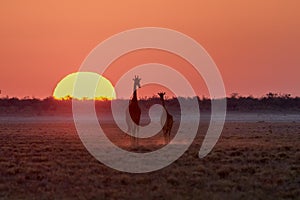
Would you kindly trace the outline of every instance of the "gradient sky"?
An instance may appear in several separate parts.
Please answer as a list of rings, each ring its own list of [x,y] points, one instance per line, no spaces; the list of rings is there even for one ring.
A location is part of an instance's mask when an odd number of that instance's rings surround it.
[[[274,0],[240,1],[184,1],[161,0],[141,1],[36,1],[28,0],[24,1],[2,0],[0,4],[0,65],[1,69],[0,82],[1,96],[15,96],[19,97],[32,96],[43,98],[51,95],[58,81],[70,73],[77,71],[83,60],[94,47],[109,36],[125,30],[139,27],[152,26],[164,27],[176,30],[190,36],[199,42],[209,53],[219,68],[224,80],[227,94],[235,92],[245,95],[261,96],[270,91],[300,95],[300,0],[278,1]],[[123,64],[114,68],[120,70],[121,66],[136,63],[132,58],[122,58],[113,64],[120,63]],[[139,55],[137,63],[150,60],[155,57],[144,52],[144,61]],[[178,63],[157,54],[155,59],[170,63]],[[114,71],[109,72],[113,85],[117,78],[113,77]],[[199,86],[199,92],[206,95],[206,91]],[[196,79],[191,81],[197,83]]]

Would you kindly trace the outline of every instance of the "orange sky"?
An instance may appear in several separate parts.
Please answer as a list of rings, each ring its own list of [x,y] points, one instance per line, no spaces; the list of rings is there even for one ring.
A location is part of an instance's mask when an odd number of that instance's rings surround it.
[[[152,26],[164,27],[177,30],[194,38],[207,50],[218,66],[223,77],[227,94],[238,92],[245,95],[251,94],[256,96],[260,96],[270,91],[276,92],[289,93],[300,96],[300,9],[300,0],[282,1],[271,0],[267,1],[207,1],[203,3],[199,1],[139,1],[90,1],[86,2],[72,1],[23,1],[5,0],[0,2],[0,65],[1,69],[0,88],[3,96],[15,96],[22,97],[26,96],[45,97],[52,95],[56,83],[68,74],[77,71],[83,60],[94,47],[109,36],[125,30],[139,27]],[[135,63],[129,60],[117,61],[115,63]],[[157,56],[158,61],[163,56]],[[171,61],[165,58],[166,63]],[[149,61],[149,56],[144,61]],[[207,90],[203,89],[204,95]]]

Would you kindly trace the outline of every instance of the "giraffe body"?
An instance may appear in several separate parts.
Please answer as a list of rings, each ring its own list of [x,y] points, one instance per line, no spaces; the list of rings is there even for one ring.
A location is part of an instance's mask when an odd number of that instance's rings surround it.
[[[173,124],[173,117],[168,111],[165,105],[164,97],[165,93],[158,93],[158,94],[160,97],[161,102],[164,109],[165,109],[165,113],[163,113],[161,117],[161,121],[162,129],[165,141],[166,144],[170,142],[171,128],[172,130]]]

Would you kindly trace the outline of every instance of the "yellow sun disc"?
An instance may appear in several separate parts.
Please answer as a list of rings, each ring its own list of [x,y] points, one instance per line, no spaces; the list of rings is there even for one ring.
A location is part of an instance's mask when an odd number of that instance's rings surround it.
[[[56,99],[61,100],[71,99],[72,98],[82,100],[86,99],[89,100],[111,100],[116,98],[115,91],[113,86],[109,80],[102,76],[96,73],[90,72],[75,72],[77,73],[72,73],[63,78],[57,85],[53,93],[53,97]],[[76,93],[74,92],[74,88],[76,80],[80,75],[80,82],[76,83]],[[96,83],[96,89],[94,88]]]

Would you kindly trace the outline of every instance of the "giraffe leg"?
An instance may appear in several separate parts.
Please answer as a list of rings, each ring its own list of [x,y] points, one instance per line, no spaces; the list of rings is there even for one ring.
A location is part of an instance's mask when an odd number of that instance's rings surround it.
[[[136,135],[137,147],[139,145],[138,142],[139,137],[138,136],[139,131],[139,127],[140,126],[136,125]]]
[[[131,131],[132,135],[131,137],[132,139],[132,146],[135,147],[136,147],[136,133],[134,123],[131,128],[132,132]]]
[[[170,143],[169,142],[169,135],[167,134],[169,134],[167,130],[166,137],[166,144]]]
[[[129,136],[131,137],[131,145],[134,146],[134,137],[133,136]]]
[[[167,132],[165,132],[164,135],[165,144],[169,143],[168,142],[168,139]]]

